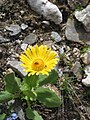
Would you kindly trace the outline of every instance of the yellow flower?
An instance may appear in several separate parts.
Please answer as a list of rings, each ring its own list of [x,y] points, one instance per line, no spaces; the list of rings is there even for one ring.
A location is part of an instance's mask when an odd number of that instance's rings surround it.
[[[55,51],[50,51],[52,50],[45,45],[41,45],[41,46],[36,45],[35,47],[29,46],[20,56],[20,61],[22,62],[21,67],[22,65],[25,69],[25,73],[26,72],[29,74],[27,75],[32,75],[36,74],[37,75],[41,74],[46,75],[44,74],[48,75],[48,74],[55,66],[57,64],[58,58],[56,58],[56,54],[57,55]]]

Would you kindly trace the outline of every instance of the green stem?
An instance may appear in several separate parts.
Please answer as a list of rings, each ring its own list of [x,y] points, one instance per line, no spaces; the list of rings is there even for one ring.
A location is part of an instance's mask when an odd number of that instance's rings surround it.
[[[30,102],[28,97],[27,102],[29,108],[30,106]]]

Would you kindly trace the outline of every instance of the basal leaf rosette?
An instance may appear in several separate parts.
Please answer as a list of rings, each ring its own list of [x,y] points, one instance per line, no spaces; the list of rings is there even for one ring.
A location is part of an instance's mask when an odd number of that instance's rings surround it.
[[[51,70],[54,69],[54,68],[58,61],[57,54],[56,52],[51,50],[51,48],[49,48],[45,45],[40,45],[42,46],[35,45],[37,46],[27,46],[29,47],[25,50],[24,51],[20,56],[20,61],[23,63],[20,65],[24,67],[24,71],[28,73],[29,77],[31,75],[37,74],[36,75],[42,74],[43,75],[48,75]]]

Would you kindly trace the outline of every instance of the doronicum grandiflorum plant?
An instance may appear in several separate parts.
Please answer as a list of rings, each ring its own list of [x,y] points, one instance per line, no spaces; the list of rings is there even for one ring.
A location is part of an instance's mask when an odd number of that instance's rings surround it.
[[[38,113],[38,112],[32,109],[32,103],[35,103],[35,101],[39,101],[40,105],[41,103],[47,107],[59,107],[60,105],[60,97],[51,89],[47,87],[46,88],[46,84],[55,84],[58,78],[58,74],[57,73],[54,69],[55,66],[58,62],[57,54],[56,52],[51,50],[51,48],[49,48],[45,45],[40,45],[42,46],[35,45],[37,46],[28,46],[28,47],[20,56],[20,61],[22,62],[21,66],[23,66],[24,70],[27,74],[23,79],[24,80],[20,80],[20,78],[15,77],[15,75],[14,73],[10,73],[5,76],[5,83],[6,81],[5,91],[2,91],[0,94],[0,102],[6,101],[12,99],[18,98],[22,100],[23,99],[25,99],[27,102],[26,115],[27,119],[34,120],[43,120],[43,119]]]

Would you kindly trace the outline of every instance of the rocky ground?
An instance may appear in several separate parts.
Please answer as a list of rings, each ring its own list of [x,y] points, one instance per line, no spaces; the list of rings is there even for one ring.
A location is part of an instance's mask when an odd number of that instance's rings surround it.
[[[52,109],[47,108],[44,106],[38,105],[34,106],[35,109],[39,111],[39,113],[43,116],[44,120],[90,120],[90,4],[89,0],[48,0],[51,2],[57,5],[57,6],[61,12],[62,16],[62,22],[58,24],[57,24],[52,20],[48,20],[44,17],[41,15],[37,14],[37,12],[33,11],[26,0],[0,0],[0,90],[4,90],[4,83],[3,78],[6,73],[7,73],[8,69],[13,69],[11,70],[15,71],[16,75],[21,78],[26,74],[22,72],[22,68],[18,65],[20,64],[19,60],[19,56],[23,50],[25,50],[28,45],[33,45],[37,44],[40,45],[42,44],[47,45],[57,52],[59,56],[60,60],[56,68],[57,72],[58,70],[59,77],[58,84],[54,86],[57,88],[61,95],[62,100],[62,104],[60,108]],[[0,104],[0,112],[7,112],[9,102],[4,104]],[[22,116],[24,109],[23,102],[19,109],[22,111],[19,111]],[[17,104],[18,106],[18,101]],[[21,120],[23,119],[22,117]]]

